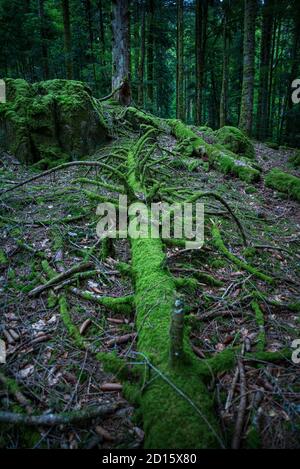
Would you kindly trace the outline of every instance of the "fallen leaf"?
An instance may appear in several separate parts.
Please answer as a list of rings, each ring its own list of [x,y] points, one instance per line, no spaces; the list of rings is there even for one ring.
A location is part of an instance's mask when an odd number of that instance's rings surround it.
[[[34,370],[34,365],[28,365],[28,366],[24,368],[17,373],[17,377],[24,379],[28,377],[32,374],[33,374]]]

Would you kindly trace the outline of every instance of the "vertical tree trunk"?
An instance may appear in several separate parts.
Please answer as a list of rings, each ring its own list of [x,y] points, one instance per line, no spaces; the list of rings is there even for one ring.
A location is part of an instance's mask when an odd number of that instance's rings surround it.
[[[113,0],[112,3],[113,12],[112,29],[113,34],[112,55],[112,90],[117,90],[121,85],[121,89],[115,95],[116,99],[123,105],[130,105],[131,101],[130,76],[130,49],[129,26],[129,0]]]
[[[148,0],[148,29],[147,52],[147,82],[148,106],[151,112],[154,110],[154,52],[155,42],[154,35],[154,18],[155,4],[155,0]]]
[[[91,4],[91,0],[85,0],[85,4],[86,14],[88,26],[89,39],[90,47],[90,56],[92,64],[93,70],[93,76],[95,85],[97,85],[97,80],[95,64],[94,45],[94,38],[92,26],[92,21]]]
[[[244,56],[243,63],[243,78],[242,91],[240,115],[239,128],[250,136],[252,132],[253,114],[254,86],[255,62],[255,27],[257,11],[257,0],[245,0],[244,17],[244,33],[243,56]]]
[[[177,56],[176,79],[176,117],[179,119],[184,120],[185,116],[184,109],[184,76],[183,65],[184,59],[183,28],[183,0],[177,0]]]
[[[140,54],[139,58],[138,77],[138,106],[143,108],[144,104],[144,80],[145,58],[145,23],[146,17],[145,10],[145,6],[146,5],[142,4],[142,20],[140,34]]]
[[[45,22],[44,1],[45,0],[39,0],[38,6],[39,8],[40,28],[41,32],[41,45],[42,49],[43,65],[43,75],[45,80],[49,80],[49,64],[48,57],[47,36]]]
[[[220,127],[226,126],[227,121],[227,106],[228,84],[228,42],[227,19],[228,12],[226,6],[224,4],[223,33],[223,65],[222,80],[222,84],[220,102]]]
[[[196,0],[196,13],[195,17],[196,21],[195,27],[196,39],[195,43],[196,45],[195,57],[196,55],[196,124],[200,125],[202,123],[203,99],[204,72],[205,60],[206,38],[207,25],[208,11],[208,0]]]
[[[269,115],[269,100],[270,102],[269,87],[270,71],[272,34],[273,28],[273,0],[265,0],[263,8],[263,14],[262,33],[261,46],[260,69],[259,93],[258,97],[257,120],[257,138],[262,140],[266,139],[268,135]]]
[[[66,75],[67,79],[73,79],[73,71],[72,48],[72,41],[71,34],[70,19],[69,0],[61,0],[62,6],[63,17],[64,31],[64,41],[65,55],[66,71]]]

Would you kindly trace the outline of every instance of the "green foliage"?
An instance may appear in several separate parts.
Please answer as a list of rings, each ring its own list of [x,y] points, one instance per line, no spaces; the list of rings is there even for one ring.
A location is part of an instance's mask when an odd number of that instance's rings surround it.
[[[267,174],[265,178],[265,182],[266,186],[276,190],[287,194],[291,198],[297,201],[300,201],[300,178],[284,172],[278,168],[274,168]]]
[[[290,156],[288,162],[289,160],[289,162],[293,167],[298,168],[300,167],[300,151],[299,151],[294,154],[295,155]]]

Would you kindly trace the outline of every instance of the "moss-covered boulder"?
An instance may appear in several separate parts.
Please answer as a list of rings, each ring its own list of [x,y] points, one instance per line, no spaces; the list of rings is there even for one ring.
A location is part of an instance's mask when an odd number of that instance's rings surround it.
[[[224,126],[215,132],[215,136],[217,139],[217,141],[227,149],[236,154],[250,159],[255,159],[255,150],[253,145],[249,138],[239,129],[235,127],[228,126]]]
[[[0,105],[0,132],[1,144],[21,161],[28,163],[35,163],[42,160],[46,167],[57,162],[66,161],[90,154],[95,151],[100,144],[107,139],[108,134],[103,115],[101,105],[92,95],[91,89],[82,82],[67,80],[53,80],[36,83],[32,85],[21,79],[6,79],[7,100],[5,104]]]
[[[284,172],[278,168],[274,168],[267,174],[265,178],[265,182],[266,186],[286,194],[291,198],[300,202],[300,178]]]

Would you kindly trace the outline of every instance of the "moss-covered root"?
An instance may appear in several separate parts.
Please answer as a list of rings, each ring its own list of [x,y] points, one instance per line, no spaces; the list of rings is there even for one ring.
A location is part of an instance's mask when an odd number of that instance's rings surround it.
[[[217,144],[208,144],[188,126],[178,120],[168,120],[171,126],[172,132],[180,143],[177,149],[183,157],[191,157],[192,155],[201,156],[207,155],[211,164],[218,170],[226,174],[230,174],[239,178],[247,182],[254,182],[260,180],[260,171],[253,164],[249,158],[254,158],[254,148],[250,141],[241,133],[239,129],[231,128],[224,128],[229,130],[229,139],[220,134],[220,141],[224,141],[225,145]],[[238,154],[234,153],[235,149]]]
[[[258,352],[264,352],[266,339],[265,334],[264,320],[264,316],[262,311],[259,305],[256,301],[252,301],[251,306],[255,314],[256,321],[259,328],[259,332],[257,342],[257,347],[256,347]]]
[[[149,369],[148,381],[141,397],[141,406],[146,436],[145,444],[146,448],[206,448],[223,446],[219,436],[219,429],[214,415],[213,404],[208,391],[200,376],[200,362],[193,354],[187,335],[184,333],[183,344],[184,356],[174,369],[170,364],[169,358],[170,348],[170,321],[176,298],[174,279],[165,267],[165,258],[161,239],[131,239],[132,253],[132,267],[135,280],[135,299],[137,328],[139,332],[138,337],[138,351],[148,361]]]
[[[130,295],[122,297],[108,297],[97,295],[87,291],[82,291],[75,287],[71,288],[71,292],[76,295],[86,300],[94,302],[103,306],[112,311],[116,313],[123,314],[129,317],[134,311],[134,296]]]
[[[240,268],[252,274],[261,280],[271,284],[274,282],[274,279],[266,274],[260,271],[256,268],[242,260],[237,257],[228,250],[224,244],[218,227],[214,224],[212,227],[213,242],[216,248],[231,261]]]
[[[300,202],[300,178],[287,173],[282,172],[279,168],[274,168],[267,174],[265,178],[265,182],[266,186],[286,194],[291,198],[299,202]]]

